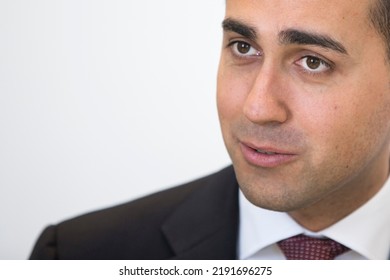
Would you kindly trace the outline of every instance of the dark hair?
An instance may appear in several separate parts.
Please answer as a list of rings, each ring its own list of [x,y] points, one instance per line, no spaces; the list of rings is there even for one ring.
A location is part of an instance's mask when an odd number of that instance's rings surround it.
[[[374,27],[384,40],[387,52],[387,57],[390,62],[390,1],[388,0],[377,0],[376,2],[370,9],[369,17]]]

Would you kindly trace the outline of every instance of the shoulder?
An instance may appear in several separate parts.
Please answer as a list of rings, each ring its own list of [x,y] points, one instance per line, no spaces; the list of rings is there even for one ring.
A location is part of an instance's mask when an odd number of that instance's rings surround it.
[[[187,200],[194,192],[198,192],[205,188],[212,188],[224,180],[233,173],[233,167],[228,167],[220,171],[184,184],[160,191],[119,205],[85,214],[63,222],[58,226],[70,226],[76,224],[78,229],[86,224],[97,229],[103,225],[105,230],[111,226],[116,226],[125,224],[123,222],[130,224],[139,220],[157,222],[168,215],[179,205]]]
[[[187,201],[195,193],[202,193],[204,189],[211,192],[218,191],[218,186],[226,180],[230,181],[234,176],[233,167],[228,167],[216,173],[179,186],[162,191],[119,205],[85,214],[65,221],[55,226],[49,227],[42,235],[36,245],[31,258],[40,258],[42,243],[50,247],[51,258],[72,259],[142,259],[152,255],[156,259],[162,259],[171,257],[172,253],[161,230],[161,226],[169,215],[179,206]]]

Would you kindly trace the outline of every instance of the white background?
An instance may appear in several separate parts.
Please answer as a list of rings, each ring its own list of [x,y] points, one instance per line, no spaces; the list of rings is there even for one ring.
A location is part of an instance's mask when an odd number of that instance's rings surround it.
[[[130,279],[167,280],[182,280],[195,279],[200,280],[205,279],[242,280],[265,279],[280,280],[347,279],[366,279],[389,280],[389,264],[388,260],[376,261],[369,260],[365,261],[346,260],[342,261],[332,261],[320,260],[316,261],[298,260],[291,261],[271,260],[179,260],[166,260],[158,262],[152,260],[134,261],[54,261],[38,261],[40,262],[3,260],[0,264],[0,278],[8,280],[67,280],[71,279],[116,280]],[[134,270],[149,269],[149,273],[154,275],[121,275],[119,270],[125,268]],[[155,275],[150,269],[161,269],[165,272],[172,271],[176,268],[179,273],[192,272],[193,276],[183,275]],[[201,268],[203,273],[198,273]]]
[[[224,12],[224,0],[0,0],[0,246],[0,259],[27,259],[38,235],[45,226],[85,212],[113,205],[217,171],[230,163],[220,134],[215,101],[216,76],[221,42],[221,23]]]

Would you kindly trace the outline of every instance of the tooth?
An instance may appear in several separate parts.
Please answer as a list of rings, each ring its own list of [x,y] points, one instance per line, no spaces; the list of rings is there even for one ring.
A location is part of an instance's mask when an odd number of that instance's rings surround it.
[[[260,150],[255,150],[258,152],[264,154],[270,155],[274,155],[277,153],[271,152],[267,152]]]

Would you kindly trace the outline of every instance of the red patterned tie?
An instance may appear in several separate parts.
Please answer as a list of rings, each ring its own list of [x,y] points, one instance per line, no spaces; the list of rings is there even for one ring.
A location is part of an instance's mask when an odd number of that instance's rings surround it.
[[[278,245],[281,249],[288,260],[333,260],[337,256],[349,250],[350,249],[344,246],[345,245],[340,244],[333,240],[326,238],[315,238],[307,236],[301,234],[278,242]]]

